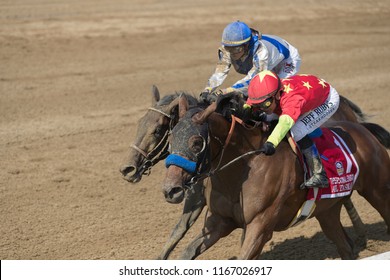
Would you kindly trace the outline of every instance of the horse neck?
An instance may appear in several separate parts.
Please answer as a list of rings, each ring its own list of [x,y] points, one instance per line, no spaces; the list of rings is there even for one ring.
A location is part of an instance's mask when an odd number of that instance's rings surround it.
[[[226,208],[226,203],[229,202],[232,210],[234,204],[239,203],[242,198],[242,190],[251,170],[250,165],[257,156],[245,154],[248,152],[258,150],[265,138],[264,133],[259,129],[248,130],[236,122],[230,141],[226,145],[226,140],[231,129],[231,124],[220,115],[214,113],[209,119],[210,148],[211,170],[213,174],[211,178],[212,184],[208,184],[206,188],[205,195],[211,209],[221,207]],[[224,197],[224,205],[221,206],[219,200],[213,200],[212,193],[217,194],[213,197]],[[237,213],[232,215],[237,217]],[[224,144],[227,147],[223,148]]]
[[[225,141],[230,128],[230,123],[219,115],[215,114],[209,119],[210,141],[211,145],[210,152],[212,161],[211,168],[216,176],[222,175],[214,180],[208,195],[209,199],[212,190],[217,192],[233,202],[237,203],[240,199],[242,188],[249,188],[251,193],[258,195],[259,198],[268,195],[277,196],[279,192],[283,196],[289,197],[296,189],[289,186],[296,185],[303,180],[303,174],[300,168],[296,169],[296,157],[292,152],[290,147],[287,141],[283,141],[278,147],[278,153],[271,157],[265,156],[260,154],[254,155],[245,153],[258,150],[267,139],[270,132],[264,132],[260,129],[249,130],[238,124],[236,126],[234,130],[230,141],[223,153],[221,144],[215,137]],[[239,156],[243,156],[243,160],[235,161]],[[281,170],[281,164],[288,167]],[[274,187],[269,188],[270,184]],[[253,178],[248,181],[247,178]],[[267,172],[268,176],[264,177]],[[289,182],[289,184],[283,183],[284,182]]]
[[[244,127],[236,122],[232,129],[232,123],[229,122],[219,114],[213,113],[209,118],[210,143],[211,147],[211,159],[215,158],[221,151],[223,146],[226,146],[225,150],[226,160],[230,160],[235,157],[241,155],[246,152],[255,150],[259,148],[261,144],[266,140],[266,134],[262,130],[258,128],[250,130]],[[228,140],[229,132],[231,133],[230,140]],[[226,150],[229,153],[226,156]]]

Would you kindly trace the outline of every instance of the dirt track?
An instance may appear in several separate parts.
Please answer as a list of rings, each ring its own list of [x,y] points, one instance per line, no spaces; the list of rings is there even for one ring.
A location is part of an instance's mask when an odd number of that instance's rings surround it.
[[[0,5],[0,209],[2,220],[0,231],[0,259],[152,259],[156,257],[181,213],[182,205],[168,205],[159,191],[165,169],[160,163],[147,178],[135,186],[123,181],[118,170],[133,139],[137,122],[151,102],[150,86],[156,83],[163,95],[179,90],[197,93],[202,89],[214,68],[221,32],[228,22],[239,19],[266,33],[279,35],[298,47],[303,61],[301,73],[313,73],[327,80],[342,94],[356,103],[371,116],[370,120],[390,129],[389,71],[390,67],[390,0],[371,1],[355,0],[340,1],[329,0],[321,6],[315,1],[280,1],[280,6],[260,5],[257,0],[244,1],[196,1],[180,0],[162,1],[56,0],[50,1],[4,0]],[[336,249],[324,236],[316,220],[310,220],[302,225],[275,235],[264,251],[263,259],[339,259]],[[390,239],[383,221],[377,212],[355,193],[353,200],[366,226],[369,238],[367,248],[360,252],[359,258],[390,250]],[[240,234],[238,230],[201,256],[200,259],[228,259],[238,254]],[[176,258],[180,251],[199,232],[203,214],[171,257]],[[349,220],[343,211],[343,223],[354,238]],[[226,85],[238,79],[238,75],[231,75]]]

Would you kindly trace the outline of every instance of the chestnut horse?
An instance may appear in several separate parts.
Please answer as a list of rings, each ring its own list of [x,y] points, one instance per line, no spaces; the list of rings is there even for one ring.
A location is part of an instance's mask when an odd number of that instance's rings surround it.
[[[245,157],[217,173],[219,167],[247,152],[259,149],[270,134],[259,129],[250,130],[238,125],[231,135],[229,144],[224,150],[223,145],[230,129],[230,123],[218,113],[214,113],[215,104],[210,105],[206,110],[201,109],[189,110],[186,98],[182,96],[179,103],[179,113],[180,119],[173,129],[170,137],[171,153],[182,160],[187,168],[181,164],[169,163],[163,186],[163,192],[168,202],[179,202],[185,189],[195,176],[200,176],[212,170],[214,175],[206,183],[205,194],[208,211],[202,232],[186,248],[181,258],[186,259],[193,259],[209,248],[221,238],[227,236],[236,228],[243,228],[245,232],[239,257],[243,259],[254,259],[260,254],[266,242],[270,240],[274,231],[285,231],[306,198],[307,190],[299,190],[298,186],[303,182],[303,170],[297,157],[293,152],[286,140],[282,142],[273,156],[265,156],[261,154]],[[373,206],[384,219],[390,234],[390,159],[386,150],[366,128],[358,123],[346,122],[334,122],[332,128],[341,136],[352,152],[359,166],[360,172],[353,188]],[[356,258],[353,248],[353,244],[342,227],[340,217],[341,206],[349,197],[319,200],[312,215],[318,220],[324,233],[336,246],[341,259],[352,259]],[[387,130],[385,137],[389,137]],[[188,171],[190,165],[192,172]],[[195,163],[196,167],[189,163]]]
[[[152,105],[145,114],[138,122],[137,133],[125,163],[121,166],[120,170],[124,179],[132,183],[137,183],[141,180],[143,175],[149,175],[153,166],[161,160],[165,158],[167,154],[167,137],[168,133],[178,121],[178,98],[180,94],[184,94],[187,98],[190,106],[194,106],[198,103],[196,98],[189,94],[179,92],[165,96],[160,101],[160,94],[157,86],[152,86]],[[162,251],[157,258],[160,259],[167,259],[169,255],[178,243],[200,215],[205,204],[203,193],[203,187],[202,183],[197,183],[191,190],[187,191],[182,215],[165,245]],[[354,122],[363,121],[365,117],[360,108],[346,98],[341,97],[340,107],[332,119],[345,120]],[[346,200],[344,205],[358,235],[358,241],[363,247],[365,244],[365,236],[364,227],[358,214],[353,205],[351,200]]]

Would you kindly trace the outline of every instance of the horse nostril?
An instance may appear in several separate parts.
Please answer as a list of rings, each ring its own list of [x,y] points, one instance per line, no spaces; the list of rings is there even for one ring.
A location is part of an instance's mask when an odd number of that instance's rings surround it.
[[[168,192],[168,197],[172,199],[173,198],[174,198],[176,194],[180,193],[182,190],[182,188],[180,187],[174,187],[174,189],[173,187],[169,193]]]
[[[125,165],[120,168],[121,175],[122,174],[124,176],[128,175],[132,175],[136,173],[136,167],[132,165]]]
[[[179,186],[171,188],[169,191],[164,192],[164,195],[167,202],[175,204],[182,202],[184,198],[184,189],[180,186]]]

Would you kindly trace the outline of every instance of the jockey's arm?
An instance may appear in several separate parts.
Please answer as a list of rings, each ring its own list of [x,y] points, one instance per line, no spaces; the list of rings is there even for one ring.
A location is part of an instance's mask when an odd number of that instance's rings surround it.
[[[219,54],[219,58],[215,71],[209,79],[207,85],[205,89],[206,91],[211,92],[213,91],[221,85],[222,85],[228,74],[231,66],[231,61],[230,57],[226,52],[221,49],[218,50]]]
[[[277,124],[273,130],[270,136],[268,137],[267,142],[269,142],[273,144],[276,149],[278,145],[283,139],[295,123],[294,120],[288,115],[284,114],[279,117],[279,120]]]

